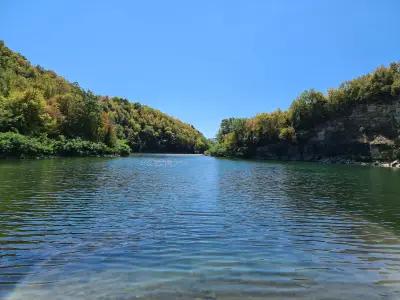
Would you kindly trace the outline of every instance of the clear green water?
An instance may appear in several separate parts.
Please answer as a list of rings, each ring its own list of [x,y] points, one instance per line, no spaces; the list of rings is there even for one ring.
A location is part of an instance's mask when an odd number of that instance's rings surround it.
[[[225,160],[193,155],[139,155],[126,158],[87,158],[15,161],[0,161],[0,298],[11,299],[297,299],[400,299],[400,172],[388,169],[296,163],[283,163]]]

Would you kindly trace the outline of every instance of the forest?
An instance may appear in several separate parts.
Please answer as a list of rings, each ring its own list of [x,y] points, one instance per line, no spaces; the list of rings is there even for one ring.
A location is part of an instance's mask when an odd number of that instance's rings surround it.
[[[393,63],[386,67],[382,66],[370,73],[355,79],[345,82],[335,89],[330,89],[325,94],[313,89],[304,91],[293,101],[288,110],[278,110],[271,113],[262,113],[250,118],[231,118],[222,120],[215,142],[208,151],[209,154],[216,156],[250,157],[254,156],[256,148],[274,144],[293,145],[306,143],[310,137],[314,128],[333,119],[349,115],[356,106],[362,104],[389,104],[400,100],[400,63]],[[396,144],[400,144],[397,136]]]
[[[294,145],[304,143],[309,139],[314,128],[323,123],[351,113],[354,107],[360,104],[371,103],[389,104],[400,99],[400,63],[393,63],[388,66],[382,66],[370,73],[343,83],[337,88],[329,90],[325,93],[312,89],[304,91],[295,99],[287,110],[279,110],[269,113],[262,113],[250,118],[231,118],[222,120],[215,142],[211,143],[197,130],[192,126],[150,107],[118,97],[101,96],[80,87],[78,83],[69,82],[52,71],[33,65],[24,57],[8,48],[0,40],[0,157],[30,157],[63,155],[67,156],[106,155],[127,155],[132,152],[206,153],[215,156],[238,157],[253,157],[257,148],[275,144]]]
[[[76,83],[71,83],[59,76],[54,72],[32,64],[23,56],[9,49],[4,42],[0,41],[0,157],[30,157],[64,155],[127,155],[132,152],[203,153],[208,147],[208,140],[197,130],[193,126],[140,103],[134,103],[122,98],[116,97],[100,96],[82,88]]]

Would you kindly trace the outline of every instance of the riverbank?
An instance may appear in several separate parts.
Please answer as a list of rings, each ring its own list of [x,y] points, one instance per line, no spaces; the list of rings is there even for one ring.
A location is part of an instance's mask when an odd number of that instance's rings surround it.
[[[371,166],[380,167],[391,168],[396,168],[400,169],[400,160],[388,161],[381,161],[365,162],[357,161],[349,159],[328,158],[327,158],[319,160],[315,161],[324,164],[343,164],[350,165]]]
[[[31,137],[11,132],[4,133],[0,133],[0,158],[42,158],[60,156],[122,156],[129,155],[131,151],[130,147],[122,141],[119,141],[112,147],[100,142],[95,142],[79,139],[81,138],[69,139],[63,138],[56,139],[52,139],[45,136],[35,137]]]
[[[71,139],[62,138],[56,139],[52,139],[45,136],[35,137],[31,137],[11,132],[0,133],[0,159],[39,159],[63,157],[110,157],[127,156],[136,153],[160,153],[164,154],[168,153],[173,154],[199,154],[201,153],[179,152],[171,152],[149,151],[143,152],[133,151],[124,140],[118,140],[115,146],[111,147],[103,143],[84,140],[79,138]]]
[[[205,155],[210,156],[222,158],[233,159],[257,160],[264,161],[277,161],[288,162],[292,161],[303,162],[312,162],[322,164],[327,164],[350,165],[365,166],[369,166],[387,168],[400,169],[400,160],[386,161],[359,161],[352,159],[341,157],[329,157],[318,159],[296,159],[280,158],[276,157],[272,158],[268,158],[259,156],[249,157],[227,156],[228,155],[222,156],[216,156],[209,153],[205,153]]]

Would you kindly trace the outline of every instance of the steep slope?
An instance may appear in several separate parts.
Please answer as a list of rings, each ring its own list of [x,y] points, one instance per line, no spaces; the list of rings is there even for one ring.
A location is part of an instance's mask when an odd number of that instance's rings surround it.
[[[76,83],[70,83],[52,71],[45,70],[39,66],[33,66],[21,55],[14,52],[5,46],[4,42],[0,42],[0,155],[4,156],[25,154],[29,155],[46,154],[111,154],[119,152],[126,153],[130,151],[167,152],[189,153],[202,152],[207,148],[207,141],[203,135],[191,125],[182,122],[159,111],[138,103],[132,103],[125,99],[114,97],[104,97],[95,95],[91,92],[84,90]]]
[[[223,120],[217,138],[217,143],[211,147],[210,154],[218,156],[233,156],[256,157],[268,159],[313,160],[321,160],[342,161],[346,160],[361,161],[392,161],[400,158],[400,63],[393,63],[387,67],[380,67],[373,72],[342,84],[339,88],[330,90],[325,94],[312,90],[303,92],[292,104],[288,111],[276,111],[272,113],[264,113],[248,119],[240,119],[234,118]]]

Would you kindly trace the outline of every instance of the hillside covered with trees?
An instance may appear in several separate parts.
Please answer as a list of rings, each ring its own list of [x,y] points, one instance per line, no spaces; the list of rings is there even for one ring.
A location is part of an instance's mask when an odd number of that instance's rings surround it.
[[[203,153],[208,147],[206,138],[191,125],[184,123],[157,110],[138,103],[132,103],[125,99],[115,97],[99,96],[83,89],[76,83],[69,82],[52,71],[46,70],[39,66],[34,66],[24,57],[6,47],[4,43],[0,41],[0,157],[13,156],[90,155],[119,154],[125,155],[131,152],[162,152],[185,153]]]
[[[313,160],[331,157],[340,156],[356,160],[369,160],[376,159],[387,160],[399,158],[400,132],[400,63],[393,63],[386,67],[379,67],[374,72],[344,83],[336,89],[331,89],[325,94],[315,90],[308,90],[299,95],[292,103],[289,109],[285,111],[279,110],[269,113],[262,113],[250,118],[230,118],[222,121],[215,144],[210,147],[209,154],[218,156],[255,157],[277,159]]]

